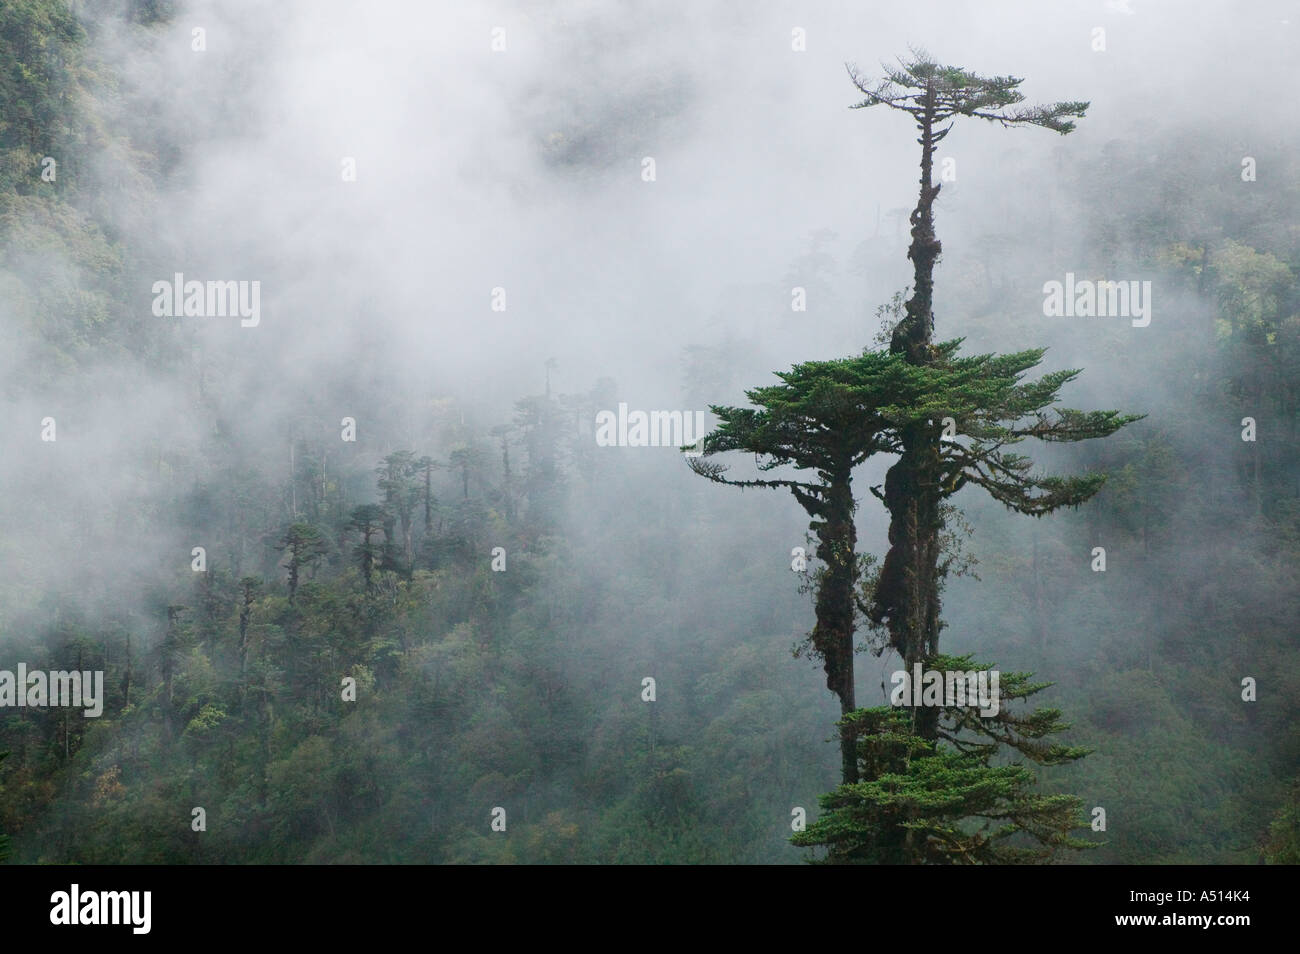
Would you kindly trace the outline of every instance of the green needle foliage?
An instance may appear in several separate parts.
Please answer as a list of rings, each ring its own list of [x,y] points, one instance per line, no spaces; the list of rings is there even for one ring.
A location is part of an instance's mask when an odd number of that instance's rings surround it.
[[[1090,103],[1077,101],[1022,107],[1025,96],[1017,89],[1024,79],[1012,76],[985,77],[960,67],[946,66],[935,61],[923,50],[912,50],[910,60],[900,60],[897,67],[883,67],[884,78],[871,85],[850,65],[849,72],[854,82],[867,98],[853,108],[882,105],[908,112],[918,123],[949,124],[944,129],[935,131],[935,142],[941,141],[957,116],[979,118],[1005,126],[1021,125],[1040,126],[1066,135],[1075,129],[1074,119],[1083,117]]]
[[[1081,800],[1071,795],[1035,793],[1033,772],[1021,761],[998,764],[997,755],[1009,748],[1038,765],[1064,765],[1088,754],[1088,750],[1051,742],[1046,738],[1067,728],[1056,709],[1040,708],[1021,715],[1008,710],[1006,703],[1025,700],[1051,684],[1032,682],[1030,673],[1002,673],[997,715],[984,716],[977,707],[940,706],[940,742],[916,735],[908,709],[889,706],[858,710],[841,720],[842,731],[856,741],[862,781],[846,784],[819,798],[824,813],[811,826],[791,839],[797,846],[826,848],[821,864],[942,864],[1035,863],[1049,860],[1061,851],[1097,847],[1071,834],[1086,827]],[[967,656],[933,658],[928,670],[974,672],[991,669]]]
[[[935,349],[941,363],[934,367],[950,373],[946,388],[931,401],[948,402],[946,414],[966,441],[941,442],[938,453],[939,497],[948,498],[968,483],[976,484],[1015,512],[1040,516],[1066,506],[1078,506],[1096,493],[1105,481],[1104,473],[1070,477],[1032,476],[1032,459],[1005,449],[1030,437],[1046,441],[1070,442],[1107,436],[1145,415],[1126,415],[1114,410],[1088,412],[1062,408],[1048,408],[1058,400],[1060,389],[1081,374],[1079,369],[1057,370],[1025,384],[1019,383],[1024,372],[1040,363],[1046,349],[1033,349],[1006,355],[986,355],[953,361],[947,357],[959,342],[946,342]]]

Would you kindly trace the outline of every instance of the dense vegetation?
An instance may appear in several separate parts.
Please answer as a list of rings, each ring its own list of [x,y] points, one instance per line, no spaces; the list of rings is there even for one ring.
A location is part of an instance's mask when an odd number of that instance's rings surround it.
[[[418,394],[416,426],[397,423],[405,385],[369,393],[346,373],[321,384],[356,391],[364,438],[341,444],[334,412],[306,394],[282,413],[273,461],[237,439],[216,387],[222,368],[199,368],[185,340],[139,307],[138,285],[151,266],[114,228],[169,180],[178,148],[119,103],[128,94],[93,56],[97,24],[77,21],[63,0],[15,0],[0,8],[0,314],[21,348],[4,365],[7,464],[0,492],[0,668],[104,669],[107,700],[99,720],[62,709],[0,710],[0,826],[13,862],[797,862],[808,853],[789,844],[792,807],[808,808],[840,779],[832,728],[839,709],[818,672],[789,658],[812,614],[791,583],[785,550],[756,561],[771,540],[753,526],[752,503],[703,484],[670,453],[649,477],[594,446],[583,421],[619,400],[614,381],[575,395],[522,387],[512,413],[496,416],[471,394]],[[1076,403],[1141,409],[1148,417],[1070,458],[1112,476],[1088,508],[1032,522],[1030,548],[998,505],[963,491],[981,582],[953,581],[947,594],[948,645],[1011,670],[1045,673],[1090,757],[1043,773],[1040,791],[1075,793],[1109,815],[1103,844],[1079,862],[1295,862],[1300,855],[1300,721],[1291,687],[1300,675],[1300,434],[1299,143],[1258,148],[1259,182],[1238,180],[1240,150],[1205,148],[1202,129],[1156,131],[1065,163],[1087,265],[1104,272],[1121,259],[1155,278],[1184,317],[1160,351],[1138,354],[1114,335],[1114,374],[1142,382],[1145,397],[1088,394]],[[185,409],[196,437],[124,446],[119,458],[131,492],[86,500],[51,496],[61,464],[32,450],[43,407],[92,408],[110,367],[189,382]],[[1026,330],[1005,325],[1008,312],[1037,313],[1045,241],[1029,230],[948,257],[963,328],[1016,345]],[[684,384],[705,403],[730,401],[694,351]],[[122,30],[151,30],[165,4],[122,4]],[[35,546],[56,523],[80,543],[47,561]],[[1089,550],[1104,542],[1112,561],[1106,574],[1088,571]],[[1085,198],[1119,189],[1127,200],[1100,213]],[[1001,246],[1024,254],[1016,274],[986,251]],[[1259,702],[1241,702],[1242,677],[1259,680]],[[1245,416],[1259,421],[1259,441],[1239,440]],[[55,182],[41,180],[43,157],[60,156]],[[496,806],[508,811],[505,835],[489,827]],[[191,569],[191,546],[206,548],[206,570]],[[642,701],[644,677],[656,679],[656,701]],[[195,807],[206,810],[206,831],[192,829]],[[343,679],[355,680],[356,702],[343,699]]]

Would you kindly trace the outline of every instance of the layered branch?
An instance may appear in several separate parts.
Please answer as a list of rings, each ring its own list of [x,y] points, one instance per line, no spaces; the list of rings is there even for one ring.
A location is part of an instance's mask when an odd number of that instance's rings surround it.
[[[1035,106],[1021,106],[1025,98],[1018,88],[1024,79],[1012,76],[982,76],[963,68],[940,65],[923,50],[912,49],[910,60],[900,59],[897,67],[882,64],[883,79],[869,82],[852,64],[846,67],[854,84],[867,98],[850,108],[867,108],[880,105],[910,113],[920,126],[927,122],[934,130],[930,139],[931,145],[941,141],[951,127],[950,121],[959,116],[978,118],[1005,126],[1037,126],[1068,135],[1075,127],[1073,120],[1084,116],[1090,103],[1080,101],[1067,101]],[[943,123],[950,123],[942,129],[935,128]]]
[[[1034,793],[1035,775],[1021,763],[993,764],[1001,748],[1012,748],[1036,764],[1059,765],[1084,757],[1088,750],[1043,740],[1068,728],[1058,710],[1041,708],[1024,715],[1011,712],[1007,704],[1024,700],[1051,684],[1033,682],[1030,673],[1001,673],[999,712],[994,716],[983,716],[977,708],[941,706],[938,739],[928,740],[916,734],[907,708],[881,707],[858,710],[841,719],[842,730],[857,742],[860,781],[842,786],[821,798],[823,816],[791,840],[796,845],[827,848],[826,863],[908,863],[953,864],[1024,863],[1048,861],[1061,851],[1096,847],[1071,833],[1087,828],[1079,798]],[[978,672],[991,669],[967,656],[932,658],[928,670]]]

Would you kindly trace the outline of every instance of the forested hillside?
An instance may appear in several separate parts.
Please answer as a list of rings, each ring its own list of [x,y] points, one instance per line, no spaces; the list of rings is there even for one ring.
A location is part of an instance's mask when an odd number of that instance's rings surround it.
[[[369,264],[296,251],[326,219],[369,220],[363,202],[403,206],[386,191],[358,192],[316,216],[304,213],[310,172],[273,169],[246,190],[250,209],[276,189],[298,197],[273,257],[252,231],[222,247],[222,201],[200,185],[242,142],[279,121],[274,109],[232,132],[223,116],[172,124],[150,109],[169,94],[157,78],[189,52],[189,22],[170,4],[133,0],[90,12],[65,0],[13,0],[0,7],[0,311],[5,450],[0,467],[0,669],[103,671],[103,716],[58,707],[0,709],[0,824],[12,863],[800,863],[816,853],[790,844],[792,814],[838,784],[837,706],[819,666],[791,655],[813,625],[813,604],[791,571],[791,548],[807,545],[805,516],[786,496],[734,493],[697,479],[675,448],[603,448],[592,433],[599,412],[644,400],[640,378],[504,326],[481,332],[523,352],[527,373],[487,355],[460,378],[417,365],[382,292],[296,291],[291,275],[361,275]],[[1017,515],[970,487],[952,498],[969,523],[973,574],[948,581],[943,606],[945,647],[1042,679],[1088,757],[1035,771],[1041,789],[1105,808],[1107,824],[1069,864],[1300,862],[1300,455],[1300,131],[1236,117],[1226,133],[1170,118],[1121,138],[1061,140],[1047,170],[1013,155],[944,189],[937,215],[957,220],[936,280],[937,341],[963,337],[974,353],[1048,346],[1047,368],[1084,368],[1064,402],[1146,415],[1106,438],[1042,453],[1047,468],[1109,475],[1093,500],[1038,519]],[[840,332],[861,353],[881,326],[877,309],[908,284],[906,228],[864,220],[858,235],[808,238],[786,267],[725,293],[653,373],[669,408],[735,405],[797,360],[840,357],[806,344]],[[153,281],[205,270],[287,288],[252,329],[233,319],[158,318],[150,309]],[[1043,318],[1041,285],[1065,274],[1142,277],[1158,290],[1152,326]],[[596,109],[534,137],[537,168],[561,190],[608,175]],[[251,51],[223,62],[217,23],[203,69],[177,82],[270,95],[293,85]],[[499,320],[476,285],[473,314],[454,295],[452,268],[430,258],[409,275],[434,300],[412,331]],[[616,338],[619,308],[643,308],[649,277],[590,307],[602,315],[589,348],[638,352]],[[858,550],[882,557],[888,546],[883,511],[867,491],[884,471],[859,479]],[[858,653],[859,704],[885,703],[890,663]],[[651,96],[658,137],[687,136],[677,91]],[[836,305],[788,321],[791,284]],[[532,211],[539,199],[515,181],[484,189]],[[490,178],[494,170],[447,161],[429,174]],[[430,231],[447,229],[453,199],[429,212]],[[899,163],[888,174],[912,191],[916,169]],[[548,220],[546,245],[579,228]],[[1258,163],[1258,179],[1242,179],[1243,155]],[[1257,681],[1257,702],[1242,701],[1245,677]],[[902,125],[878,132],[912,146]],[[1090,96],[1083,77],[1060,95]],[[200,239],[181,225],[213,222]]]

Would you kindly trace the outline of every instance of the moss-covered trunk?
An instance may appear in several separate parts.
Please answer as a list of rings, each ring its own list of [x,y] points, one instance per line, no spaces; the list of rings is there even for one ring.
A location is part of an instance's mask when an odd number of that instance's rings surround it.
[[[818,538],[817,556],[825,565],[824,575],[817,590],[815,602],[816,622],[812,636],[814,645],[823,656],[828,688],[839,698],[842,716],[855,710],[854,659],[855,601],[858,573],[854,516],[855,507],[851,484],[851,466],[846,462],[832,477],[832,481],[820,502],[818,512],[822,519],[812,524]],[[843,781],[847,784],[858,781],[857,761],[854,741],[850,733],[844,732],[841,739]]]
[[[908,671],[937,652],[939,629],[939,591],[938,568],[941,529],[940,422],[925,422],[905,428],[901,436],[902,454],[886,475],[884,498],[891,517],[889,533],[890,548],[883,563],[871,616],[876,622],[887,622],[892,646],[903,658]],[[926,111],[921,118],[921,173],[918,203],[911,215],[911,242],[908,255],[914,266],[913,292],[905,304],[905,313],[891,339],[891,352],[904,355],[911,364],[923,365],[933,362],[933,270],[942,248],[934,230],[933,203],[940,189],[931,181],[936,140],[933,119],[935,97],[932,85],[926,92]],[[939,711],[916,707],[913,714],[917,733],[927,739],[935,738]]]

